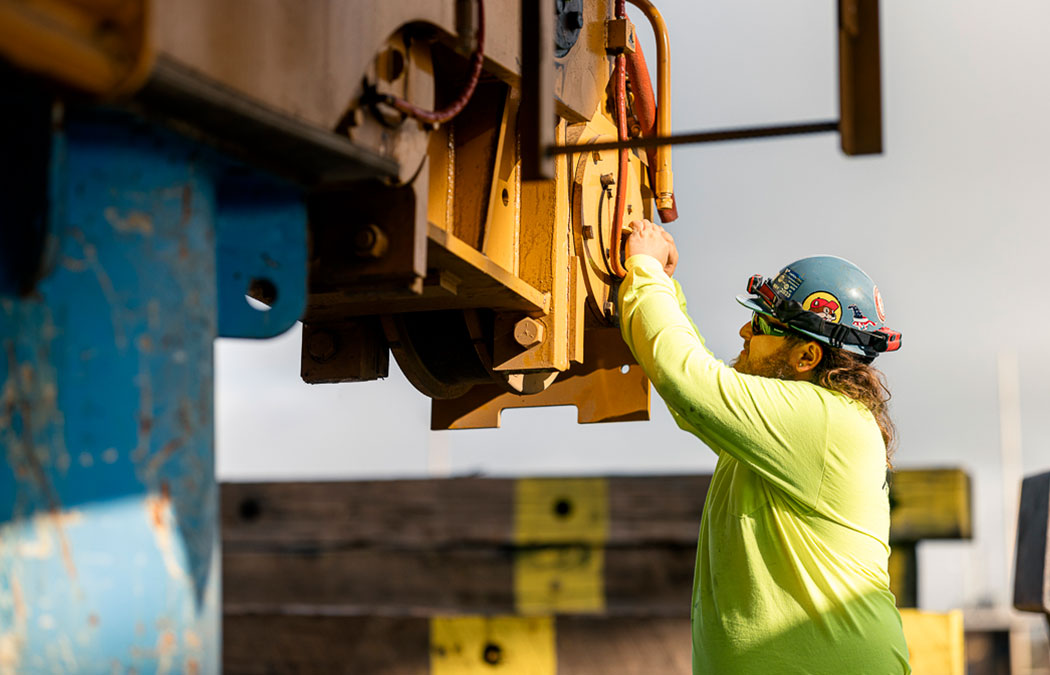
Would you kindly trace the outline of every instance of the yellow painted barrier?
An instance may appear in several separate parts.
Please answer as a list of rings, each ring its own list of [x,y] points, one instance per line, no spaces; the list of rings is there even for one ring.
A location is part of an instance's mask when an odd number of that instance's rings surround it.
[[[483,675],[494,673],[505,675],[554,675],[556,671],[556,649],[553,617],[480,616],[463,616],[459,617],[433,617],[430,623],[430,675]]]
[[[964,637],[963,618],[961,610],[954,610],[947,613],[933,613],[910,609],[901,609],[901,614],[913,675],[965,675]]]
[[[607,482],[603,479],[522,479],[515,483],[514,539],[519,548],[515,555],[514,572],[515,609],[522,614],[539,614],[557,612],[600,612],[605,606],[604,573],[604,544],[608,535],[609,515]]]

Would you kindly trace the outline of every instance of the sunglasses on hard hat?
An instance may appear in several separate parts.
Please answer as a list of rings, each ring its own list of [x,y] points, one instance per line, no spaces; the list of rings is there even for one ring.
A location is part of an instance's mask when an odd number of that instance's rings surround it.
[[[789,334],[789,329],[773,325],[766,317],[754,311],[751,321],[751,327],[752,335],[765,335],[778,337],[782,337]]]

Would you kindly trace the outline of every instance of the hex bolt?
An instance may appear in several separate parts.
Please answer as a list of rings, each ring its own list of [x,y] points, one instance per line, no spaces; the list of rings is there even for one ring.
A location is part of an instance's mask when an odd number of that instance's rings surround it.
[[[353,245],[354,254],[359,257],[366,258],[379,259],[386,254],[388,247],[388,238],[381,228],[374,224],[368,224],[358,228],[354,234]]]
[[[312,359],[318,363],[322,363],[328,361],[336,354],[337,348],[335,338],[329,331],[317,331],[310,335],[307,342],[307,350]]]
[[[543,342],[545,329],[543,324],[535,319],[527,317],[517,322],[514,328],[514,338],[523,348],[530,348]]]

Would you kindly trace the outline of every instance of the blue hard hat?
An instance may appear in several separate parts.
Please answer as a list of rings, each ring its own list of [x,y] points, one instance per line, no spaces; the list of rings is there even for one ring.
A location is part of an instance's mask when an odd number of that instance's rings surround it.
[[[821,255],[804,258],[787,265],[771,280],[755,275],[748,282],[748,295],[736,296],[739,303],[754,311],[775,318],[800,333],[826,344],[872,359],[881,352],[899,350],[901,335],[887,327],[881,294],[872,279],[856,265],[840,257]]]

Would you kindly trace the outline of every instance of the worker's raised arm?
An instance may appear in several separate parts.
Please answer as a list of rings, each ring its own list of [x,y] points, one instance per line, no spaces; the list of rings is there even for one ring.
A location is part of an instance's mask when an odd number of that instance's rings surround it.
[[[833,395],[811,384],[742,374],[715,359],[686,313],[676,285],[664,272],[664,262],[648,254],[638,254],[627,259],[627,274],[620,289],[621,327],[623,337],[679,423],[717,451],[725,451],[809,506],[816,503],[825,457],[828,420],[826,406],[840,404]]]

